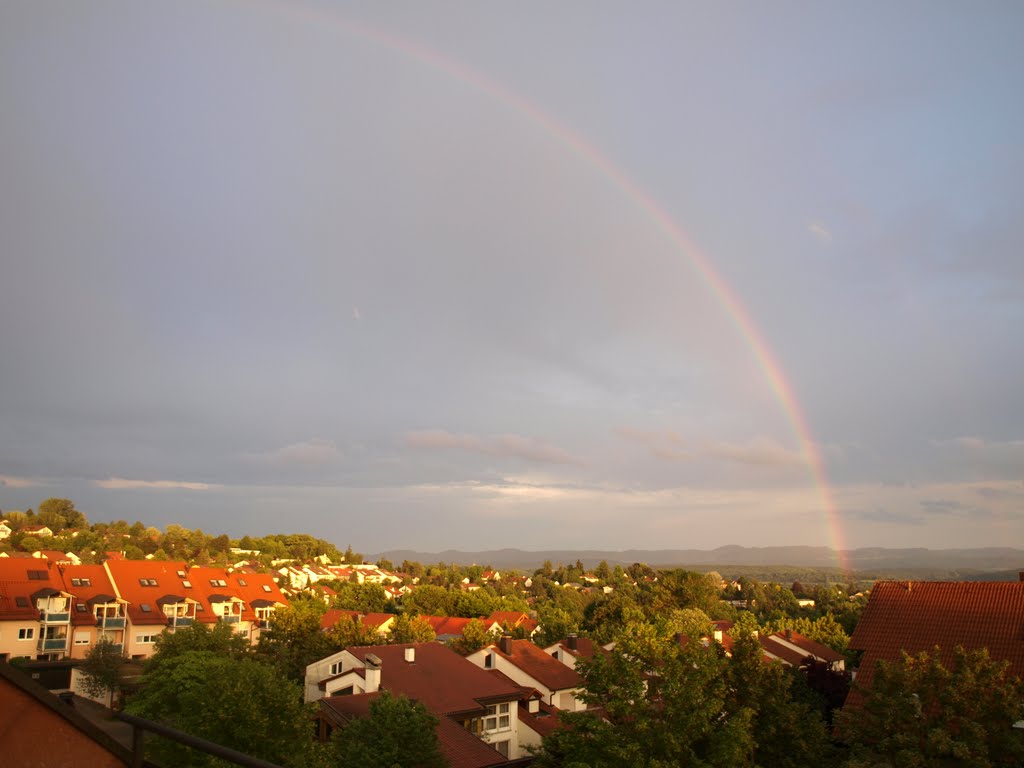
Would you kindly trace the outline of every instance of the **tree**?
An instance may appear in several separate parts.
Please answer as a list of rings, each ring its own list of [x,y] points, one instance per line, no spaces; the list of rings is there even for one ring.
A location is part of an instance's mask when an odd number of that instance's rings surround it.
[[[495,635],[487,631],[483,621],[474,618],[465,626],[462,636],[454,639],[450,643],[450,648],[461,655],[467,656],[496,641]]]
[[[326,633],[328,640],[335,649],[339,650],[348,647],[384,644],[386,640],[374,629],[366,626],[358,617],[345,615],[341,617]]]
[[[451,604],[451,596],[446,588],[429,584],[419,586],[411,593],[403,597],[402,601],[403,611],[421,615],[445,616],[449,615]]]
[[[1008,674],[1008,662],[993,661],[986,650],[965,651],[961,646],[954,650],[951,667],[943,666],[940,648],[932,651],[911,655],[904,652],[896,662],[878,661],[870,688],[865,691],[862,706],[845,709],[836,715],[837,729],[842,739],[851,746],[852,765],[871,766],[879,764],[931,768],[960,765],[982,768],[1024,765],[1024,733],[1012,725],[1024,719],[1024,682]]]
[[[337,596],[334,601],[334,607],[346,610],[353,610],[363,613],[383,612],[389,601],[387,593],[380,584],[366,583],[343,582],[338,584],[336,588]]]
[[[205,650],[186,652],[147,669],[142,678],[143,687],[129,701],[127,710],[132,714],[167,724],[185,732],[281,765],[301,766],[314,747],[307,709],[301,702],[299,685],[285,679],[277,670],[250,657],[234,658]],[[161,764],[200,766],[223,765],[215,759],[165,739],[153,739],[148,742],[153,757]]]
[[[727,706],[728,685],[725,659],[716,646],[704,647],[701,643],[689,642],[685,646],[659,638],[651,625],[631,624],[612,652],[578,660],[576,669],[582,675],[587,705],[603,707],[603,718],[586,711],[560,714],[565,726],[545,738],[535,764],[540,768],[560,768],[574,764],[594,768],[693,766],[731,768],[748,764],[753,745],[749,730],[753,712],[746,708],[731,711]]]
[[[412,643],[433,642],[436,638],[436,634],[430,623],[420,616],[410,616],[404,613],[396,618],[391,630],[391,643]]]
[[[762,647],[752,632],[740,631],[734,638],[731,658],[728,665],[728,708],[734,712],[746,709],[752,713],[750,732],[753,743],[753,764],[778,768],[800,768],[811,765],[826,765],[834,763],[829,758],[830,745],[820,708],[808,704],[809,695],[799,696],[806,684],[798,671],[784,668],[780,662],[765,663]]]
[[[308,665],[334,652],[336,648],[326,634],[321,631],[320,621],[325,609],[324,604],[316,599],[292,599],[291,607],[275,609],[270,620],[270,632],[261,632],[256,652],[274,662],[289,679],[300,682],[304,680],[305,670]]]
[[[403,696],[392,696],[386,691],[382,691],[370,705],[368,717],[356,718],[343,728],[335,732],[333,742],[338,765],[357,766],[364,768],[444,768],[447,764],[440,750],[437,735],[438,718],[428,711],[421,703],[412,701]]]
[[[85,515],[76,509],[73,502],[69,499],[49,498],[40,503],[37,516],[38,523],[48,525],[55,532],[66,527],[77,528],[87,526]]]
[[[109,694],[109,708],[113,709],[115,692],[120,688],[122,673],[126,660],[122,653],[121,647],[106,637],[101,637],[94,646],[90,648],[79,668],[82,687],[90,696],[97,697]]]
[[[166,661],[193,651],[206,651],[230,657],[239,657],[249,652],[249,644],[246,638],[234,631],[231,625],[220,622],[210,626],[194,622],[190,626],[178,628],[173,632],[162,632],[156,639],[154,647],[154,655],[146,662],[149,667],[157,666]]]

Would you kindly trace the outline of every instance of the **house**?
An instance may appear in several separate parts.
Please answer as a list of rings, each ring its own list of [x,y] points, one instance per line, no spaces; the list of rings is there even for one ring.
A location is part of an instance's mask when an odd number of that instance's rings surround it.
[[[58,568],[62,580],[64,591],[72,595],[70,616],[72,637],[67,656],[76,659],[84,658],[91,647],[103,637],[123,649],[127,618],[127,602],[117,597],[107,570],[101,565],[71,565]]]
[[[40,550],[31,553],[32,557],[39,559],[48,559],[59,565],[77,565],[81,564],[81,560],[74,552],[63,553],[57,550]]]
[[[0,540],[6,539],[10,537],[13,531],[9,524],[9,520],[0,520]]]
[[[582,690],[581,676],[573,669],[557,660],[529,640],[514,640],[508,636],[503,636],[498,642],[467,656],[467,660],[486,670],[496,670],[514,681],[517,685],[534,689],[540,693],[545,703],[560,710],[576,711],[586,709],[586,705],[580,697]]]
[[[512,631],[520,629],[530,637],[534,636],[538,632],[540,628],[536,620],[532,618],[526,613],[519,611],[494,611],[485,621],[489,624],[496,624],[504,631]]]
[[[254,644],[262,631],[266,629],[273,611],[289,604],[270,574],[234,573],[215,567],[189,567],[185,562],[159,561],[108,560],[104,564],[117,597],[127,604],[127,625],[125,639],[125,653],[132,658],[142,659],[152,655],[156,638],[165,629],[171,631],[197,622],[208,624],[222,622],[232,625],[235,631]]]
[[[902,651],[914,654],[939,646],[943,665],[951,665],[957,645],[970,651],[986,648],[993,659],[1009,662],[1009,675],[1024,678],[1024,572],[1019,582],[940,582],[884,581],[876,582],[850,641],[850,649],[864,651],[856,678],[859,687],[870,688],[877,662],[898,660]],[[863,697],[855,686],[847,697],[846,706],[859,706]]]
[[[760,635],[758,639],[767,658],[779,660],[787,666],[799,667],[810,657],[827,665],[831,670],[840,672],[845,670],[845,656],[831,648],[827,647],[791,630],[786,630],[770,635]]]
[[[348,648],[308,666],[306,673],[305,697],[307,701],[318,701],[321,738],[327,738],[334,727],[342,726],[353,717],[365,716],[374,697],[382,690],[420,702],[439,719],[438,736],[442,752],[453,768],[487,768],[526,756],[520,741],[519,704],[524,692],[505,676],[487,672],[437,642]]]
[[[602,646],[587,638],[581,638],[574,634],[570,634],[567,638],[542,649],[545,653],[571,669],[575,669],[576,662],[581,658],[588,658],[597,653],[608,653],[613,644]]]
[[[26,526],[21,529],[23,534],[26,536],[34,536],[40,538],[52,537],[54,534],[51,528],[46,525],[32,525],[30,526]]]
[[[70,627],[70,605],[73,596],[64,591],[57,567],[50,561],[41,561],[30,558],[5,558],[0,561],[0,663],[20,656],[40,660],[58,660],[67,653]]]
[[[466,626],[475,619],[459,617],[448,617],[428,616],[424,615],[420,617],[428,622],[434,630],[437,642],[445,642],[462,637]],[[497,633],[501,631],[500,625],[485,618],[479,619],[484,623],[485,631]]]
[[[357,620],[366,628],[372,630],[382,637],[390,634],[392,626],[397,618],[396,614],[382,613],[374,613],[362,614],[355,610],[328,609],[321,618],[321,629],[325,631],[333,628],[341,618],[349,618]]]

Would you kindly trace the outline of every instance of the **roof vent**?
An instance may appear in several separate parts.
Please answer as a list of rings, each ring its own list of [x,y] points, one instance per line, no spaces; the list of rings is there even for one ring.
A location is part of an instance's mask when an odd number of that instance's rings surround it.
[[[415,647],[409,647],[404,650],[404,660],[408,663],[415,663],[415,654],[416,650]]]

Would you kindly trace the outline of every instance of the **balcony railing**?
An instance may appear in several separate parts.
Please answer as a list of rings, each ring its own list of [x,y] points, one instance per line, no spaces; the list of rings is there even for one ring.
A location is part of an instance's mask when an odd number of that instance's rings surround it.
[[[66,611],[64,612],[54,612],[40,611],[40,622],[46,624],[53,624],[68,623],[70,618],[70,613]]]
[[[226,623],[233,624],[239,623],[240,619],[240,616],[234,615],[224,615],[219,618]]]
[[[186,627],[192,625],[193,619],[189,617],[173,617],[168,617],[167,624],[172,627]]]
[[[125,626],[125,618],[121,617],[102,617],[97,620],[96,626],[101,628],[110,629],[123,629]]]
[[[61,638],[40,638],[38,646],[38,650],[42,652],[66,651],[68,639],[66,636]]]

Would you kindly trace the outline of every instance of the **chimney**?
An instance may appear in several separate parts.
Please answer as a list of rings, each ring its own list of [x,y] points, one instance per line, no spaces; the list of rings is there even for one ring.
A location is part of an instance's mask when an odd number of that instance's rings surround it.
[[[1019,574],[1019,578],[1021,582],[1024,582],[1024,571],[1020,571]]]
[[[785,639],[788,640],[792,640],[792,630],[787,628],[785,631]]]
[[[577,634],[573,633],[568,635],[567,640],[567,644],[569,649],[574,651],[578,649],[578,638]],[[1024,574],[1021,575],[1024,576]]]
[[[512,655],[512,637],[509,635],[503,635],[499,641],[499,648],[504,654],[508,655]]]
[[[415,647],[407,647],[404,651],[404,658],[405,662],[410,663],[415,663],[415,654],[416,650]]]
[[[370,693],[377,692],[380,687],[382,662],[380,658],[374,654],[368,654],[365,658],[365,692]]]

